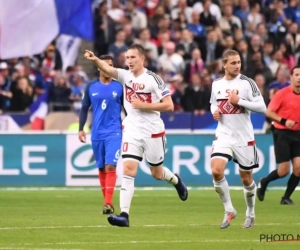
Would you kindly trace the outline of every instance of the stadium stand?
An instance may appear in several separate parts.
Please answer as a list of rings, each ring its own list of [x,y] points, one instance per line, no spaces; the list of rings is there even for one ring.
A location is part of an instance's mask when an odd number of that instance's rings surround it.
[[[146,48],[147,52],[146,66],[161,76],[171,89],[176,112],[187,112],[192,113],[194,117],[203,116],[209,109],[209,100],[211,84],[213,80],[223,75],[220,58],[226,49],[235,49],[240,53],[242,60],[242,72],[256,81],[264,97],[267,105],[275,91],[289,85],[289,70],[300,62],[300,36],[299,32],[300,16],[300,4],[298,0],[283,1],[279,0],[169,0],[134,1],[130,0],[111,0],[107,1],[95,0],[93,4],[95,40],[93,46],[82,43],[80,52],[86,47],[90,46],[98,55],[105,54],[114,55],[116,67],[126,68],[125,55],[126,48],[133,43],[140,43]],[[53,41],[42,54],[27,58],[18,58],[7,60],[0,60],[0,113],[28,113],[33,102],[44,93],[48,92],[49,112],[74,112],[78,111],[85,86],[88,80],[97,76],[97,71],[85,62],[81,55],[75,55],[78,59],[74,65],[70,65],[64,69],[60,52],[56,46],[57,41]],[[42,124],[38,129],[49,127]]]

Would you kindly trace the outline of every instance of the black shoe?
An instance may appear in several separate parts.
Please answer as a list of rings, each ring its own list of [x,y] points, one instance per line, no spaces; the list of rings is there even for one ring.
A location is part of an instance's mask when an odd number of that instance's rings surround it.
[[[283,205],[294,205],[294,203],[290,198],[286,198],[282,197],[281,202],[280,204]]]
[[[114,207],[113,206],[109,204],[105,204],[103,208],[103,209],[102,213],[105,214],[113,214],[114,212]]]
[[[187,200],[188,196],[188,192],[187,188],[184,183],[181,179],[178,174],[175,174],[175,175],[178,179],[178,183],[175,185],[174,185],[177,191],[179,198],[183,201]]]
[[[264,184],[263,180],[265,179],[263,177],[258,183],[257,187],[257,191],[256,191],[258,199],[261,201],[263,201],[265,196],[266,188],[267,188]]]
[[[123,212],[119,215],[112,216],[114,215],[112,215],[107,218],[109,223],[113,226],[124,227],[129,227],[129,217],[127,213]]]

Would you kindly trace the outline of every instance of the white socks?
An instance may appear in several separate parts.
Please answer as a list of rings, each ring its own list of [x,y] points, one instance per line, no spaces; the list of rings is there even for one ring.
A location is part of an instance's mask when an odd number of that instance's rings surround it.
[[[175,174],[171,172],[168,168],[164,167],[163,168],[163,180],[165,180],[170,183],[174,185],[176,185],[178,182],[178,180],[177,176],[173,175]]]
[[[225,177],[223,179],[217,182],[216,181],[212,181],[214,182],[214,186],[216,191],[219,195],[219,196],[223,203],[225,211],[228,212],[233,212],[234,210],[231,200],[229,189],[229,186],[227,181]]]
[[[126,212],[128,215],[131,203],[134,193],[134,178],[130,176],[124,175],[122,179],[122,183],[120,193],[120,204],[121,212]]]
[[[256,190],[257,188],[255,183],[254,181],[248,186],[244,186],[243,190],[244,194],[245,201],[247,206],[246,215],[246,217],[250,217],[254,218],[255,217],[255,213],[254,208],[255,208]]]

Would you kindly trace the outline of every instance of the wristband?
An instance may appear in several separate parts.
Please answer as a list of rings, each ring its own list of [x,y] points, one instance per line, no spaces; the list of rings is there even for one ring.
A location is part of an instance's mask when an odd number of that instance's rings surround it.
[[[287,119],[282,118],[280,121],[280,125],[281,124],[285,126]]]

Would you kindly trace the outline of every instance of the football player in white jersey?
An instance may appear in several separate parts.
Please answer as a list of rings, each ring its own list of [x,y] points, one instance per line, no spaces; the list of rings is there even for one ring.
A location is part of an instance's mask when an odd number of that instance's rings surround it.
[[[252,79],[240,74],[241,64],[241,60],[237,51],[229,50],[224,53],[222,61],[225,72],[225,76],[214,81],[212,85],[211,100],[211,109],[214,119],[218,121],[218,126],[216,130],[216,137],[213,143],[211,157],[211,164],[214,187],[224,205],[225,211],[224,218],[221,224],[220,228],[224,229],[230,226],[230,221],[238,215],[232,204],[229,190],[229,186],[225,177],[224,172],[227,164],[231,159],[239,165],[240,176],[244,187],[244,196],[247,206],[246,215],[246,219],[244,223],[244,228],[253,228],[255,217],[255,210],[254,212],[256,193],[256,185],[252,177],[252,169],[259,167],[259,161],[255,143],[253,128],[250,118],[250,111],[262,113],[266,112],[266,106],[256,84]]]
[[[151,173],[154,178],[158,180],[164,180],[174,185],[181,200],[185,201],[188,197],[188,192],[186,186],[178,175],[173,173],[167,168],[163,166],[166,142],[164,123],[160,117],[160,112],[173,111],[173,104],[170,92],[161,78],[154,73],[144,68],[145,50],[141,45],[134,44],[127,49],[126,58],[129,70],[119,69],[112,67],[97,57],[90,51],[85,51],[85,57],[93,62],[100,70],[105,72],[124,85],[124,105],[127,115],[123,122],[122,158],[123,160],[123,176],[120,194],[120,203],[121,211],[120,215],[107,217],[109,222],[112,226],[129,227],[129,211],[134,192],[134,180],[137,173],[139,162],[143,160],[143,154],[150,166]]]

